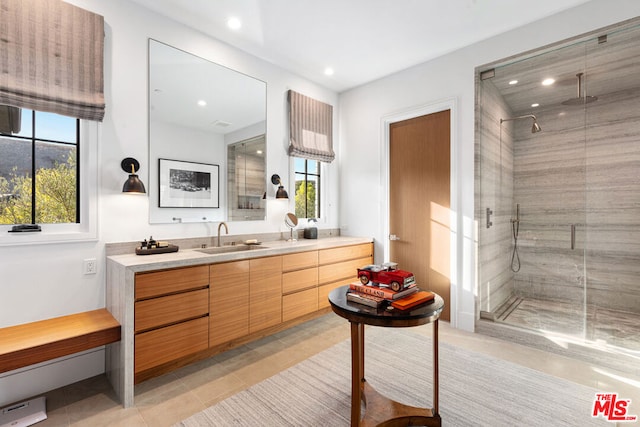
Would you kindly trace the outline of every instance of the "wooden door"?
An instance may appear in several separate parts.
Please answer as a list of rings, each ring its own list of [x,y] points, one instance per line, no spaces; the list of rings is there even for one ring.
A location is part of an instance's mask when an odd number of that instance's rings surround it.
[[[450,320],[450,137],[450,110],[439,112],[390,124],[390,194],[389,199],[390,261],[399,263],[398,268],[414,272],[418,287],[438,293],[445,300],[445,308],[441,316],[442,320]]]

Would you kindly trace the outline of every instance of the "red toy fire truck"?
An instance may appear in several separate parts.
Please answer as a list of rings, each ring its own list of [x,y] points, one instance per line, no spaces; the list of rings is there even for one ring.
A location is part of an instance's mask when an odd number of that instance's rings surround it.
[[[379,265],[369,265],[358,269],[358,278],[363,285],[366,285],[370,283],[375,286],[379,286],[383,285],[388,287],[395,292],[397,292],[408,287],[416,281],[413,273],[406,271],[397,269],[397,263],[390,262]]]

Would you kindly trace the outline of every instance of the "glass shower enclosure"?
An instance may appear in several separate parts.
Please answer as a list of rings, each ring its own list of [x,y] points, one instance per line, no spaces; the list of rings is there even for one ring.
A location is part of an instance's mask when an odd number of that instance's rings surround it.
[[[583,342],[636,352],[640,350],[640,21],[635,20],[477,69],[476,88],[475,196],[478,251],[478,309],[481,320],[499,322],[544,334],[569,336]]]

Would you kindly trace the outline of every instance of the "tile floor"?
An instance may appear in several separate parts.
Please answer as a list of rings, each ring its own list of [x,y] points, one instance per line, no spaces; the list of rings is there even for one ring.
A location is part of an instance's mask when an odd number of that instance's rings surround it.
[[[567,302],[542,300],[528,297],[522,299],[515,309],[502,320],[509,325],[570,335],[590,341],[598,341],[636,353],[640,353],[640,314],[611,310],[603,308],[590,304],[585,307],[581,304],[573,304]]]
[[[48,418],[38,427],[61,426],[143,426],[156,427],[169,426],[233,394],[281,371],[349,337],[349,323],[330,312],[321,317],[206,360],[136,386],[134,408],[125,409],[119,404],[104,374],[46,393]],[[580,361],[479,334],[473,334],[451,328],[446,322],[440,322],[439,334],[440,341],[507,360],[604,391],[616,391],[620,397],[633,400],[629,413],[640,415],[640,378],[633,378]],[[432,325],[424,325],[411,330],[427,335],[432,333]]]

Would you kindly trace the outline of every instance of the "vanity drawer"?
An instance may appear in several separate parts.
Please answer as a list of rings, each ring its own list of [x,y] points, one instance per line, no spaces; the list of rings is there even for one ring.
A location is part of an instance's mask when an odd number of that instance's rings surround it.
[[[318,264],[318,251],[311,251],[305,252],[283,255],[283,271],[287,272],[311,267],[316,267]]]
[[[328,298],[329,293],[334,289],[341,286],[351,283],[354,280],[348,279],[345,279],[318,286],[318,309],[322,309],[330,306]]]
[[[135,374],[143,371],[203,350],[208,349],[209,321],[208,316],[197,319],[135,335]]]
[[[135,333],[151,329],[206,315],[209,311],[209,288],[204,289],[155,298],[139,301],[135,303]]]
[[[135,277],[135,299],[139,300],[203,287],[209,285],[209,265],[202,265],[204,266],[189,267],[146,273],[137,273]]]
[[[363,244],[329,249],[319,250],[319,264],[321,265],[330,264],[352,259],[368,257],[372,257],[373,251],[372,243]]]
[[[312,288],[307,290],[283,296],[282,304],[283,306],[282,320],[287,321],[318,310],[318,288]]]
[[[346,283],[357,280],[357,269],[371,263],[371,257],[364,258],[361,258],[348,261],[344,261],[329,265],[324,265],[319,267],[319,283],[324,284],[341,280],[346,279]]]
[[[282,293],[286,294],[313,287],[316,287],[318,283],[318,268],[316,267],[283,273],[282,278]]]

